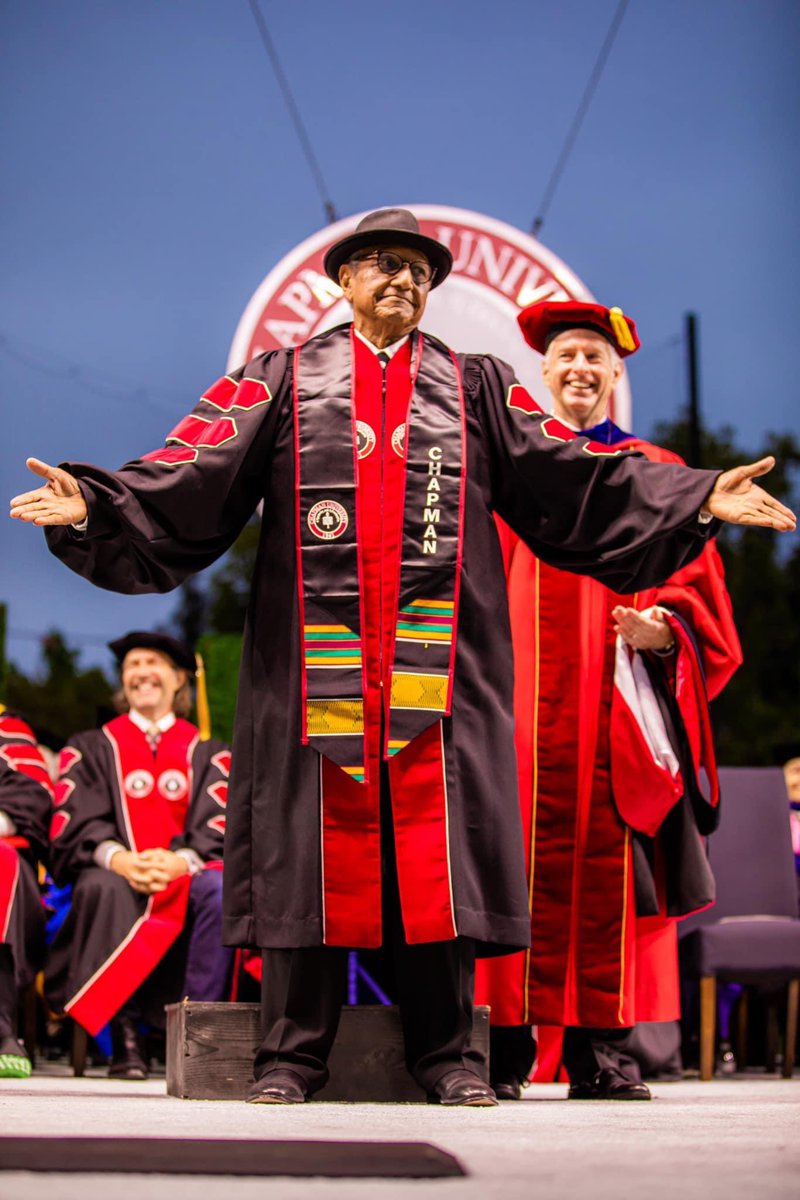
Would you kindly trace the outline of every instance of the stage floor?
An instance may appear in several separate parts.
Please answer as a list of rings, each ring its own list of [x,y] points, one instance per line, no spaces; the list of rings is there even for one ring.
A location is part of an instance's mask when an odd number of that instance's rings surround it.
[[[457,1198],[463,1200],[675,1200],[793,1200],[800,1192],[800,1081],[751,1075],[703,1084],[697,1081],[652,1085],[656,1099],[651,1103],[566,1102],[564,1085],[533,1085],[520,1103],[505,1103],[494,1109],[444,1109],[426,1105],[352,1105],[313,1103],[295,1108],[180,1100],[165,1096],[163,1078],[141,1083],[115,1082],[94,1073],[76,1080],[66,1073],[35,1074],[29,1081],[0,1080],[0,1132],[4,1135],[82,1135],[429,1141],[456,1155],[469,1173],[468,1178],[423,1181],[251,1178],[126,1175],[57,1175],[0,1172],[0,1200],[162,1200],[176,1186],[208,1200],[337,1200]]]

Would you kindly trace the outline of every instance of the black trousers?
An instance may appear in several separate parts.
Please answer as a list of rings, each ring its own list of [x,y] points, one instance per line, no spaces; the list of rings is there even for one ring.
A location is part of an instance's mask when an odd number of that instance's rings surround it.
[[[45,948],[45,917],[35,872],[30,863],[20,855],[17,888],[11,912],[6,942],[0,944],[0,1038],[16,1035],[19,993],[32,982],[43,961]]]
[[[510,1084],[519,1086],[527,1081],[536,1058],[537,1045],[531,1025],[511,1026],[494,1026],[490,1026],[490,1084]]]
[[[614,1069],[632,1082],[641,1082],[641,1071],[639,1063],[628,1051],[627,1044],[633,1032],[633,1028],[598,1029],[577,1027],[568,1027],[564,1030],[562,1056],[563,1062],[571,1083],[590,1081],[600,1069],[609,1068]]]
[[[475,945],[471,939],[459,938],[444,942],[408,945],[404,937],[398,887],[387,770],[383,768],[381,782],[383,945],[393,960],[397,1001],[401,1011],[407,1067],[420,1086],[430,1093],[442,1076],[453,1069],[466,1069],[485,1076],[485,1057],[471,1046],[473,1011]],[[262,1000],[263,1041],[255,1059],[255,1078],[260,1079],[273,1069],[288,1068],[302,1078],[310,1094],[324,1086],[328,1079],[327,1061],[337,1031],[341,1008],[346,998],[347,948],[319,946],[293,949],[263,949]]]

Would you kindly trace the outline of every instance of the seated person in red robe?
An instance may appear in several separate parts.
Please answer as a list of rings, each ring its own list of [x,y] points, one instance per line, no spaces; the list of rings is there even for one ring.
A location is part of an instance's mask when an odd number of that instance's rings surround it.
[[[675,919],[713,901],[713,886],[697,827],[715,822],[714,808],[700,794],[696,778],[700,765],[715,773],[706,699],[720,691],[742,660],[721,561],[712,539],[697,558],[661,584],[623,596],[594,580],[567,573],[540,560],[503,525],[515,668],[515,734],[531,913],[532,951],[479,964],[477,997],[492,1007],[492,1081],[500,1098],[517,1099],[535,1056],[532,1025],[557,1027],[541,1034],[540,1059],[562,1060],[570,1080],[570,1098],[645,1100],[651,1096],[641,1077],[630,1032],[635,1023],[674,1021],[680,1013]],[[542,302],[525,309],[518,318],[527,342],[543,355],[543,377],[553,399],[550,436],[587,436],[596,455],[634,449],[656,462],[680,462],[677,456],[625,432],[609,419],[608,409],[624,358],[639,348],[634,322],[617,309],[579,302]],[[553,1076],[537,1068],[536,1080]]]
[[[37,863],[43,860],[47,844],[47,833],[52,807],[52,787],[44,759],[37,745],[34,733],[26,723],[0,705],[0,1078],[24,1078],[31,1074],[31,1062],[23,1045],[15,1034],[20,990],[32,982],[43,961],[45,918],[36,876]]]
[[[164,634],[133,632],[109,645],[119,662],[121,677],[120,707],[128,710],[101,728],[76,735],[61,752],[51,835],[52,872],[57,884],[74,883],[71,908],[50,949],[46,973],[46,993],[55,1010],[65,1012],[94,1035],[111,1020],[112,1049],[111,1076],[134,1079],[147,1077],[147,1065],[139,1038],[138,1018],[163,1028],[163,1006],[184,996],[197,1000],[222,1000],[227,986],[232,953],[221,942],[222,851],[230,756],[227,746],[215,739],[202,740],[198,729],[185,718],[190,703],[189,682],[195,671],[195,658],[186,645]]]

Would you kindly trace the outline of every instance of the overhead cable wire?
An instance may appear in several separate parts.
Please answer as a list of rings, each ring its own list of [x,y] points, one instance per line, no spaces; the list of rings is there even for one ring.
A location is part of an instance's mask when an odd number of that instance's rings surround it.
[[[531,232],[537,236],[543,224],[562,174],[566,166],[574,144],[595,93],[626,11],[629,0],[620,0],[586,87],[569,131],[539,207],[539,212],[533,223]]]
[[[645,358],[668,349],[673,350],[677,348],[682,347],[684,338],[682,334],[674,334],[651,346],[647,345],[641,347],[637,355],[637,363]]]
[[[174,413],[173,400],[175,405],[186,405],[186,396],[162,393],[160,398],[153,396],[143,385],[133,386],[119,378],[94,367],[90,367],[61,358],[60,364],[52,351],[23,342],[0,331],[0,352],[12,360],[50,378],[78,385],[82,390],[103,399],[143,403],[163,415],[168,412]]]
[[[108,642],[107,638],[95,635],[69,632],[50,628],[39,632],[33,630],[8,627],[7,632],[8,640],[17,640],[41,642],[56,634],[61,636],[68,645],[75,642],[86,645],[107,646]]]
[[[304,124],[261,10],[258,0],[247,0],[263,44],[268,56],[306,158],[316,183],[329,224],[335,222],[338,218],[337,212],[329,194],[320,166]]]

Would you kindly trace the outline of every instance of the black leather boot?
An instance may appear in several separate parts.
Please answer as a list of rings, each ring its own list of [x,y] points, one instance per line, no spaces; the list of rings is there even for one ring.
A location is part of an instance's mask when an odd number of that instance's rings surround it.
[[[135,1022],[130,1016],[119,1014],[111,1021],[112,1056],[108,1077],[132,1080],[144,1080],[148,1078],[148,1066]]]

